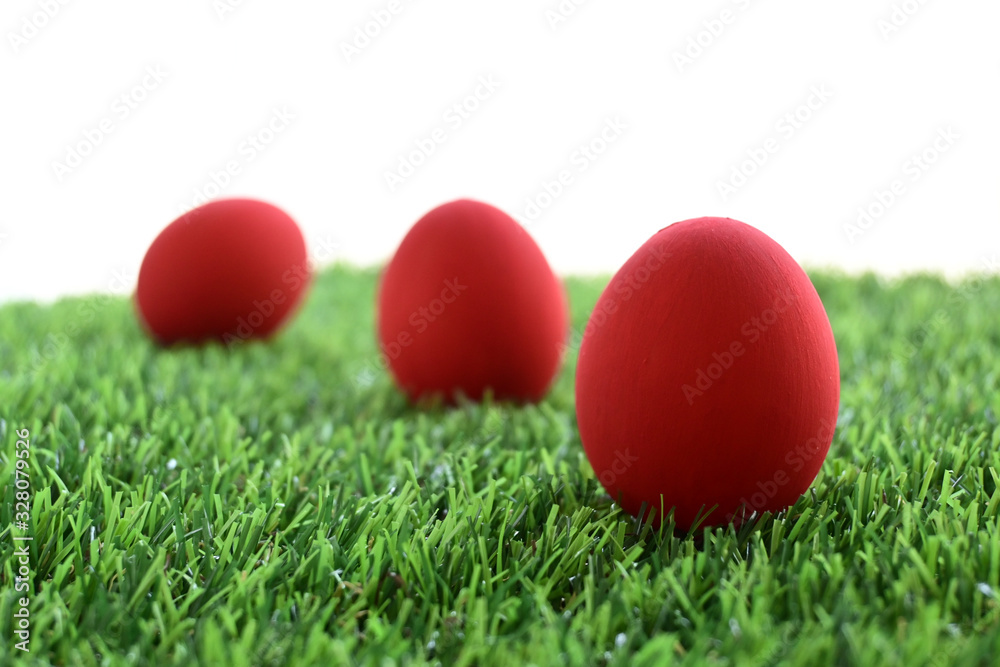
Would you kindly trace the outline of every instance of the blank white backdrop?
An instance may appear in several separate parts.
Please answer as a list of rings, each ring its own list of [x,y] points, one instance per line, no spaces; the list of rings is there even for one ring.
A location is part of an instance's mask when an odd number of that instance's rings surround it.
[[[479,198],[506,209],[527,225],[559,273],[612,272],[648,237],[671,222],[710,214],[738,218],[770,234],[804,265],[895,273],[925,269],[954,273],[998,268],[999,234],[1000,3],[990,0],[847,0],[831,3],[773,0],[690,2],[383,0],[331,3],[318,0],[184,0],[162,3],[127,0],[4,0],[0,23],[0,298],[50,299],[70,292],[129,291],[145,249],[163,227],[202,196],[252,196],[279,204],[301,223],[316,260],[376,264],[388,258],[410,225],[431,207],[458,197]]]

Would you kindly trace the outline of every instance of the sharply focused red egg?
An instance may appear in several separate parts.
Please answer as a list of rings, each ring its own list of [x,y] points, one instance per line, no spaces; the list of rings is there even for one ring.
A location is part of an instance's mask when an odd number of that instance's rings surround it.
[[[538,401],[544,396],[558,371],[568,332],[568,313],[565,292],[536,243],[518,223],[501,210],[477,201],[462,200],[443,205],[427,214],[411,228],[382,275],[377,304],[378,334],[382,355],[396,381],[412,401],[438,394],[451,403],[460,395],[478,401],[489,388],[497,400]]]
[[[775,511],[793,504],[814,480],[826,456],[835,430],[839,399],[839,366],[834,337],[823,304],[806,274],[783,248],[759,230],[732,219],[703,218],[677,223],[658,232],[625,263],[600,297],[583,335],[576,377],[577,422],[585,451],[601,483],[626,511],[636,515],[644,504],[660,517],[674,507],[677,526],[686,529],[707,514],[703,525],[720,525],[760,511]]]
[[[246,199],[229,199],[212,202],[185,214],[166,227],[148,249],[139,273],[136,304],[141,323],[150,335],[161,344],[194,343],[216,340],[229,344],[253,338],[266,338],[281,326],[301,301],[311,280],[305,242],[298,226],[285,212],[267,203]]]

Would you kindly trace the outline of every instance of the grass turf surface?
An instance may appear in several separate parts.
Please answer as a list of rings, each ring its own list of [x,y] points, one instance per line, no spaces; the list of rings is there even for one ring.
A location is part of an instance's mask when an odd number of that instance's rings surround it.
[[[537,406],[484,405],[422,412],[409,408],[377,365],[372,313],[376,273],[339,268],[322,274],[298,320],[271,345],[159,351],[142,336],[125,299],[68,299],[51,306],[11,304],[0,307],[0,659],[28,664],[97,665],[283,664],[606,665],[984,665],[1000,654],[1000,391],[1000,278],[953,286],[926,275],[897,282],[814,274],[838,340],[843,385],[838,429],[828,459],[811,490],[788,512],[760,517],[754,524],[674,535],[669,526],[654,529],[620,513],[596,482],[576,434],[573,401],[574,349],[548,400]],[[30,654],[15,651],[12,614],[17,608],[14,514],[15,430],[31,431]],[[574,332],[581,331],[605,281],[569,280]]]

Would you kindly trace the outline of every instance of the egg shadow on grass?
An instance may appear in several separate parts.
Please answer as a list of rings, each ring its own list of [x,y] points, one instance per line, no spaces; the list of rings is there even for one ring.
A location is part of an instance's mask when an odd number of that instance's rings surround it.
[[[619,511],[618,521],[625,523],[630,527],[625,534],[628,546],[641,542],[645,544],[647,553],[659,550],[665,542],[672,540],[689,541],[699,550],[704,549],[709,535],[718,531],[731,532],[741,549],[745,548],[754,534],[767,529],[775,521],[786,520],[788,510],[777,513],[765,512],[747,512],[733,517],[731,521],[717,525],[705,525],[705,519],[709,513],[703,510],[688,529],[677,525],[674,519],[674,509],[652,509],[648,503],[643,503],[635,516],[628,513],[608,493],[600,493],[600,500],[587,504],[597,512]]]

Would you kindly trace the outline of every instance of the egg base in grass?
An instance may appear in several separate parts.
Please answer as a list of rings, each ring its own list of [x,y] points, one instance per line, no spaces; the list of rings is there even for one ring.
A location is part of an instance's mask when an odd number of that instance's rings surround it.
[[[601,484],[629,513],[638,514],[643,507],[660,518],[672,510],[677,527],[725,524],[756,512],[781,510],[793,504],[815,479],[831,444],[839,405],[839,366],[833,333],[822,302],[805,272],[783,248],[759,230],[729,218],[703,218],[677,223],[658,232],[624,264],[599,299],[583,335],[577,369],[576,394],[579,430],[585,451]]]

